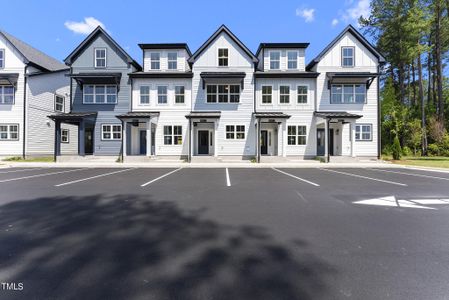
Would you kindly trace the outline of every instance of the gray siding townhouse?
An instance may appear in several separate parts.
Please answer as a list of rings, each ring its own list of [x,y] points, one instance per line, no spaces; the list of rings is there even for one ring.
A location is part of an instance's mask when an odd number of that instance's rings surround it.
[[[49,117],[55,121],[57,131],[56,136],[60,136],[59,132],[62,123],[75,124],[78,129],[78,155],[83,156],[87,155],[106,156],[119,156],[122,152],[122,138],[123,134],[122,123],[116,116],[127,113],[130,109],[131,90],[128,74],[141,70],[140,65],[125,52],[111,37],[107,32],[98,26],[64,61],[70,68],[69,76],[70,80],[71,107],[69,113],[54,114]],[[55,156],[61,156],[61,141],[57,140],[55,144]]]

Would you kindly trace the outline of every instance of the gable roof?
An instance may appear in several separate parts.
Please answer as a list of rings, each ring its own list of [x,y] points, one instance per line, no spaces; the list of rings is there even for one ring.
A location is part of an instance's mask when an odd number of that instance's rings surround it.
[[[326,46],[324,50],[307,65],[306,69],[309,70],[315,66],[333,46],[347,33],[349,32],[377,58],[380,64],[387,62],[384,57],[370,42],[351,25],[348,25],[330,44]]]
[[[100,26],[99,26],[87,36],[85,40],[80,43],[64,61],[67,65],[71,65],[76,57],[84,50],[95,37],[101,33],[123,54],[126,58],[128,63],[132,64],[136,69],[140,70],[142,69],[139,63],[132,58],[110,35]]]
[[[44,71],[51,72],[69,69],[63,63],[35,48],[19,39],[4,31],[0,30],[0,34],[24,57],[25,63],[33,66]]]
[[[190,63],[194,63],[198,57],[216,38],[223,32],[227,34],[252,60],[254,62],[258,62],[258,60],[256,56],[238,39],[236,35],[234,35],[224,24],[219,27],[199,49],[189,58],[188,62]]]

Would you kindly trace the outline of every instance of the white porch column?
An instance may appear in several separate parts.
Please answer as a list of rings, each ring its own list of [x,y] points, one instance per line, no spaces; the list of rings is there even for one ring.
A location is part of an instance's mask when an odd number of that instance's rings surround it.
[[[352,157],[355,157],[355,121],[352,121],[350,124],[350,128],[351,146],[351,150],[350,152]]]
[[[152,146],[151,141],[152,143],[151,130],[151,118],[148,118],[146,124],[147,128],[146,129],[146,157],[151,156],[151,150]]]
[[[285,157],[286,157],[287,139],[287,130],[286,121],[279,123],[278,126],[278,133],[280,133],[279,136],[281,136],[282,142],[282,156]]]
[[[217,143],[218,139],[217,135],[218,129],[218,119],[216,119],[214,123],[214,130],[213,134],[214,140],[214,157],[217,157],[218,155],[218,145]]]
[[[124,157],[127,156],[127,125],[128,124],[125,118],[123,124],[123,130],[122,128],[123,134],[123,155]]]
[[[324,132],[325,142],[325,153],[324,151],[325,160],[328,162],[327,160],[329,156],[329,145],[328,141],[329,129],[329,123],[327,119],[325,119],[325,128]]]
[[[194,125],[191,118],[190,120],[189,118],[189,126],[190,134],[189,132],[190,146],[190,160],[193,157],[194,153],[195,146],[194,142],[195,130]]]

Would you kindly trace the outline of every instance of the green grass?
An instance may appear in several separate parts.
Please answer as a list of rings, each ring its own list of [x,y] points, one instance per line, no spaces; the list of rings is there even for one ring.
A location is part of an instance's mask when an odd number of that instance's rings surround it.
[[[3,160],[3,161],[16,162],[53,162],[55,158],[51,157],[28,157],[25,159],[21,158],[23,157],[11,157],[4,159]]]
[[[449,168],[449,157],[404,157],[400,159],[402,160],[393,160],[391,156],[383,156],[383,159],[391,162],[397,164],[415,166],[431,167],[442,168]]]

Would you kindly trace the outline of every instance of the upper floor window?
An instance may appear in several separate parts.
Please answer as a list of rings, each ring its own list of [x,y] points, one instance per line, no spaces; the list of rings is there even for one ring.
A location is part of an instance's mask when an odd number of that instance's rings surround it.
[[[106,66],[106,48],[95,48],[95,67],[98,68],[105,68]]]
[[[297,69],[298,67],[298,55],[297,51],[291,51],[287,52],[287,59],[288,57],[287,65],[288,69]]]
[[[239,103],[240,91],[240,85],[207,85],[206,94],[206,99],[207,103],[217,103],[215,102],[224,103]]]
[[[262,103],[265,104],[271,104],[272,102],[272,86],[262,86]]]
[[[104,140],[121,140],[122,132],[122,127],[121,125],[103,124],[102,126],[101,139]]]
[[[5,66],[5,51],[4,49],[0,49],[0,69],[3,69]]]
[[[14,104],[14,86],[10,85],[2,85],[4,86],[0,86],[0,104]]]
[[[278,51],[271,51],[270,54],[270,69],[274,70],[279,69],[280,69],[280,52]]]
[[[354,47],[342,47],[342,66],[345,67],[353,67],[354,65]]]
[[[298,126],[288,126],[287,133],[288,146],[289,145],[306,145],[307,139],[307,130],[306,126],[302,125]]]
[[[140,86],[140,104],[150,104],[150,87],[148,86]]]
[[[298,86],[297,89],[297,103],[300,104],[305,104],[307,103],[308,93],[308,87],[306,86]]]
[[[86,85],[83,89],[83,104],[117,104],[117,85]]]
[[[0,124],[0,140],[18,140],[19,138],[19,125],[17,124]]]
[[[55,95],[54,102],[54,110],[57,112],[64,112],[64,107],[65,101],[64,97],[59,95]]]
[[[371,141],[372,139],[372,125],[370,124],[359,124],[355,125],[355,140],[358,141]]]
[[[218,66],[228,66],[228,60],[229,58],[228,53],[228,49],[226,48],[219,48],[218,51]]]
[[[290,86],[280,86],[279,89],[280,94],[280,98],[279,102],[282,104],[287,104],[291,101],[289,101],[290,97]]]
[[[362,84],[347,84],[343,85],[332,85],[331,90],[331,104],[349,104],[353,103],[362,104],[366,102],[366,85]]]
[[[167,93],[168,87],[166,86],[159,86],[157,87],[158,97],[158,104],[167,104],[168,102]]]
[[[156,52],[152,52],[150,55],[151,65],[151,69],[154,70],[159,70],[160,68],[160,53]]]
[[[168,60],[168,69],[172,70],[176,70],[177,68],[177,56],[178,58],[177,52],[168,52],[167,56]]]
[[[185,87],[183,86],[175,86],[175,103],[178,104],[183,104],[185,101]]]

